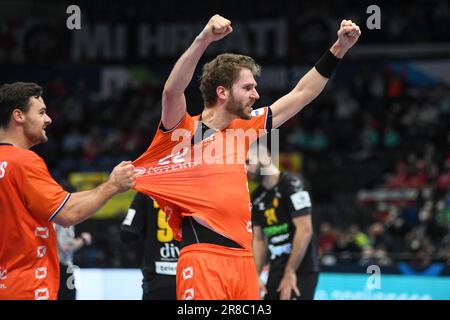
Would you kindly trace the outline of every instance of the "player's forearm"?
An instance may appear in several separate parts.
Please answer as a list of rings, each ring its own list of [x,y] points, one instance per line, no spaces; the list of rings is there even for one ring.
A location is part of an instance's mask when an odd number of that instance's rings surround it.
[[[297,229],[292,242],[292,250],[289,258],[285,268],[285,273],[295,273],[299,267],[305,255],[312,236],[312,230],[304,229],[306,230],[299,230]]]
[[[300,96],[301,104],[298,105],[298,109],[301,109],[302,106],[306,106],[311,102],[322,92],[326,85],[329,79],[324,77],[317,71],[315,67],[314,67],[306,73],[300,80],[296,86],[293,90],[296,94]],[[296,110],[297,113],[300,110]]]
[[[336,57],[340,59],[342,59],[350,48],[347,48],[340,44],[339,41],[336,41],[330,49],[330,52]]]
[[[73,193],[63,208],[55,218],[54,222],[65,227],[80,223],[91,216],[98,210],[114,195],[118,193],[117,188],[107,181],[96,188],[91,190]]]
[[[164,89],[164,94],[175,95],[182,95],[192,79],[195,69],[201,57],[208,46],[209,42],[205,40],[198,36],[191,45],[186,51],[179,59],[176,63],[169,76],[165,84]]]
[[[265,241],[254,240],[253,243],[253,251],[256,268],[257,273],[258,275],[262,272],[262,268],[263,268],[266,256],[266,246]]]
[[[300,80],[294,89],[297,92],[301,92],[304,104],[307,105],[319,95],[323,90],[329,79],[328,77],[329,75],[324,76],[323,74],[319,73],[315,66],[304,76]],[[343,46],[339,41],[336,41],[329,50],[337,59],[342,59],[347,52],[351,48]],[[334,58],[337,62],[338,60]],[[327,61],[328,63],[331,61]]]

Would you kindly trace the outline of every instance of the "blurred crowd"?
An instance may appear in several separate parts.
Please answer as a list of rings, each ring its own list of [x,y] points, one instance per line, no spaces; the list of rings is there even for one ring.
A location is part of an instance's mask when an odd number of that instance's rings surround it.
[[[373,60],[355,62],[349,59],[319,98],[280,128],[281,164],[285,170],[301,171],[311,186],[313,213],[321,260],[324,265],[333,265],[342,263],[392,265],[395,261],[404,260],[420,268],[435,262],[450,263],[450,84],[440,79],[418,83],[409,77],[407,68],[378,60],[376,56]],[[48,128],[49,142],[34,148],[45,159],[53,176],[63,184],[71,172],[108,172],[121,160],[133,160],[146,150],[158,126],[161,110],[162,82],[144,81],[123,86],[111,80],[103,94],[96,93],[83,79],[71,85],[64,76],[57,76],[43,84],[45,103],[54,123]],[[340,0],[331,2],[323,0],[309,1],[245,1],[220,3],[220,11],[205,7],[205,1],[189,1],[190,10],[185,10],[173,0],[158,0],[146,2],[131,0],[126,8],[117,0],[95,2],[82,0],[78,3],[91,21],[157,22],[174,21],[203,21],[208,10],[231,16],[238,21],[246,21],[252,12],[252,19],[280,17],[287,17],[293,32],[301,30],[291,41],[286,67],[314,59],[335,35],[336,17],[347,17],[363,26],[370,14],[365,11],[372,1]],[[365,32],[360,44],[425,44],[442,43],[450,39],[450,3],[445,0],[421,0],[410,2],[394,1],[380,1],[382,31]],[[93,245],[78,256],[79,265],[103,267],[139,266],[140,260],[135,251],[124,248],[119,239],[119,227],[122,216],[112,220],[89,220],[77,227],[79,231],[90,231],[94,236]],[[13,52],[13,48],[21,45],[12,41],[12,29],[0,25],[0,52]],[[200,95],[194,85],[187,94],[189,110],[196,115],[202,108]],[[267,105],[286,92],[269,89],[261,91],[260,105]],[[50,1],[39,1],[40,10],[47,13],[56,8]],[[378,192],[378,196],[360,196],[362,192]],[[295,60],[298,46],[300,61]],[[262,60],[263,74],[267,61]],[[175,58],[164,64],[168,68]]]
[[[301,125],[310,121],[300,117],[288,137],[289,143],[294,145],[294,150],[303,152],[305,160],[305,173],[311,180],[320,204],[330,202],[321,208],[321,214],[326,217],[320,226],[319,239],[320,252],[323,264],[348,263],[391,265],[397,260],[406,260],[416,267],[424,267],[436,261],[450,263],[450,86],[442,81],[430,86],[416,86],[411,84],[402,72],[394,73],[389,67],[366,78],[362,75],[356,78],[351,89],[341,88],[332,93],[333,107],[323,107],[323,113],[310,109],[311,117],[316,119],[318,125]],[[356,197],[357,192],[364,190],[378,191],[378,197]]]

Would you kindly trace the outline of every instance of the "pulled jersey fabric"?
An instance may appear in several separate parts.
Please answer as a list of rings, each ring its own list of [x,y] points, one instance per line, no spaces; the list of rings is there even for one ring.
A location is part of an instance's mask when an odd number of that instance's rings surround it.
[[[271,112],[269,106],[253,111],[251,120],[235,119],[225,129],[218,131],[211,129],[203,133],[200,116],[191,117],[187,112],[179,124],[171,131],[158,130],[148,150],[133,163],[140,175],[136,180],[135,189],[154,198],[165,212],[176,239],[182,241],[181,217],[192,216],[202,225],[235,242],[248,252],[252,250],[251,206],[248,189],[245,165],[248,149],[250,144],[271,129]]]
[[[6,299],[29,300],[56,299],[59,286],[59,267],[56,236],[52,220],[62,208],[71,195],[53,180],[43,159],[33,152],[28,150],[20,149],[8,144],[0,144],[0,300]]]

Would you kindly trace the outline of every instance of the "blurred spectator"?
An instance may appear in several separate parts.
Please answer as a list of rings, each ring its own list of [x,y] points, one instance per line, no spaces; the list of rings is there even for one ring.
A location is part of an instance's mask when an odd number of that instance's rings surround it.
[[[400,142],[400,136],[398,132],[390,125],[388,125],[385,129],[383,137],[383,144],[388,148],[396,148],[399,146]]]

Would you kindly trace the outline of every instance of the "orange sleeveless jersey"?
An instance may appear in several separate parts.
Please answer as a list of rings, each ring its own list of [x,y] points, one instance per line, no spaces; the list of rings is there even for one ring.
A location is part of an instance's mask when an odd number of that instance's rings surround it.
[[[230,123],[228,127],[220,131],[216,131],[209,137],[192,145],[191,140],[201,134],[202,130],[197,130],[199,126],[199,116],[192,117],[187,113],[181,122],[173,129],[168,132],[158,130],[148,150],[133,163],[141,175],[137,178],[135,189],[149,195],[157,201],[166,213],[171,227],[177,240],[182,240],[181,221],[181,216],[193,216],[200,219],[205,225],[220,234],[236,242],[243,247],[246,252],[252,252],[251,205],[245,168],[245,161],[250,143],[254,141],[270,129],[270,110],[267,106],[253,111],[253,117],[249,120],[236,119]]]
[[[1,144],[0,149],[0,300],[5,299],[56,299],[59,286],[59,266],[57,250],[57,240],[51,219],[55,216],[64,205],[71,195],[53,180],[43,159],[31,151],[20,149],[10,145]]]

